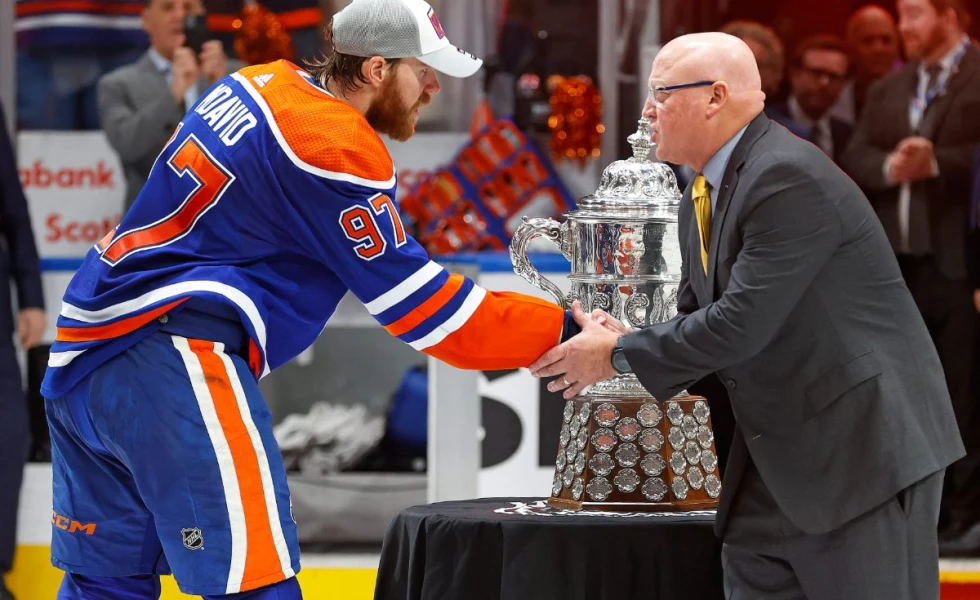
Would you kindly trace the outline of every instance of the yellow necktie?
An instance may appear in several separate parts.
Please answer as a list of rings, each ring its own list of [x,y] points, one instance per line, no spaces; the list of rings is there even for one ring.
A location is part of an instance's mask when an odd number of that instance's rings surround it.
[[[708,249],[711,227],[711,203],[708,183],[704,175],[698,174],[694,181],[692,191],[692,198],[695,205],[700,241],[700,245],[702,262],[705,275],[707,275],[708,269]]]

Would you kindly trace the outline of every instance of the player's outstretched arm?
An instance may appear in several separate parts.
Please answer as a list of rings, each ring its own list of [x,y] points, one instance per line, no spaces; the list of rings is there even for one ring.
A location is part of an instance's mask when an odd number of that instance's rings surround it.
[[[431,259],[420,245],[405,231],[392,196],[392,188],[381,190],[349,183],[327,182],[319,200],[297,203],[304,229],[316,248],[317,258],[329,266],[387,331],[418,350],[460,368],[487,370],[526,367],[548,350],[579,330],[569,315],[555,303],[518,293],[488,291],[462,275],[452,274]]]

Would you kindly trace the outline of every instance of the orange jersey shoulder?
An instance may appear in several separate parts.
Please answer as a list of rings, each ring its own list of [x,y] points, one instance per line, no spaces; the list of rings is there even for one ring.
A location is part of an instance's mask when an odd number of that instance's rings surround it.
[[[245,67],[237,73],[257,94],[266,105],[278,130],[280,143],[287,145],[299,159],[313,167],[330,173],[345,174],[373,182],[394,182],[394,165],[384,142],[360,112],[311,83],[301,75],[301,68],[290,62],[281,60],[268,64]]]

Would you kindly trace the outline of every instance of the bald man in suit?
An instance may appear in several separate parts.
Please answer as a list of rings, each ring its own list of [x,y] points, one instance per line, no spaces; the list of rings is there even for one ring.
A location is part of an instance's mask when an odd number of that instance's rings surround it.
[[[738,39],[721,33],[683,35],[666,44],[653,63],[644,115],[650,119],[658,158],[689,166],[698,174],[685,191],[678,212],[678,235],[682,259],[677,318],[632,331],[601,311],[587,316],[576,303],[573,313],[583,332],[544,355],[531,366],[532,375],[557,378],[547,386],[571,398],[596,381],[631,371],[656,398],[668,399],[711,372],[717,374],[728,389],[737,424],[716,519],[716,533],[723,538],[722,561],[729,600],[772,598],[917,600],[938,597],[937,518],[945,468],[964,454],[939,359],[881,226],[863,193],[821,150],[771,122],[764,112],[759,72],[750,49]]]

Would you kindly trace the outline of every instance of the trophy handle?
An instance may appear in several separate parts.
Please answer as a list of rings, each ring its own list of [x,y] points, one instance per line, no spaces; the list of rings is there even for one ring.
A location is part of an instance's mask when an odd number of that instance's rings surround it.
[[[527,248],[531,240],[540,236],[544,236],[556,244],[566,258],[571,259],[568,244],[568,226],[567,222],[560,224],[552,218],[529,218],[525,215],[523,219],[523,223],[519,226],[512,239],[509,250],[514,272],[536,287],[551,294],[562,308],[569,309],[569,303],[559,288],[552,282],[540,274],[530,261],[527,255]]]

